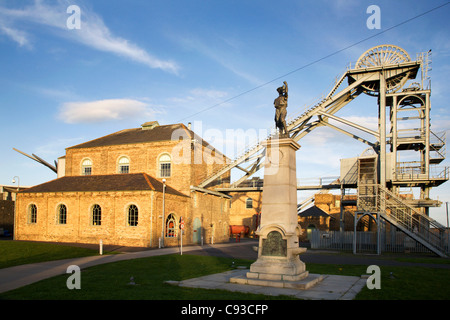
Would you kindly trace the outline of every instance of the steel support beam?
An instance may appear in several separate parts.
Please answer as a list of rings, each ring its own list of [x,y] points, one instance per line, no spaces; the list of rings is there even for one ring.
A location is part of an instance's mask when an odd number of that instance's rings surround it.
[[[375,148],[375,144],[356,135],[342,129],[333,125],[328,122],[322,120],[321,123],[322,124],[333,129],[350,137],[366,144],[373,148]]]
[[[379,137],[379,133],[364,127],[352,122],[325,112],[321,111],[318,113],[324,117],[330,118],[337,121],[365,132],[370,134],[377,138]]]

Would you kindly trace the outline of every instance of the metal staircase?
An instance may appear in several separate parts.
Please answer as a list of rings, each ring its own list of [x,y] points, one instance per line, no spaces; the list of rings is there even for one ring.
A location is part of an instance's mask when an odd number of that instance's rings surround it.
[[[378,214],[384,219],[410,237],[441,257],[447,257],[444,239],[445,227],[429,217],[421,213],[409,205],[390,191],[378,184],[374,184],[368,189],[369,185],[365,186],[367,190],[373,190],[373,193],[367,193],[365,192],[358,196],[357,205],[357,209],[359,213],[367,212],[374,214]],[[434,231],[431,230],[433,227]]]

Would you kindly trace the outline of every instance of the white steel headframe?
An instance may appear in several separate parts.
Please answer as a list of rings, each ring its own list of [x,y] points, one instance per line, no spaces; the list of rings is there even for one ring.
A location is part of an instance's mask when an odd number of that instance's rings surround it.
[[[302,114],[286,124],[290,137],[297,142],[313,130],[321,126],[326,126],[345,134],[374,148],[386,149],[386,138],[382,132],[386,131],[381,129],[376,132],[356,123],[334,116],[337,112],[362,93],[381,96],[379,100],[383,104],[385,94],[399,90],[407,80],[415,77],[421,65],[421,61],[410,61],[409,55],[402,49],[396,46],[388,45],[382,45],[370,49],[361,56],[353,68],[350,66],[338,79],[329,94]],[[233,168],[239,168],[245,173],[241,178],[231,184],[231,187],[236,187],[255,173],[262,167],[265,154],[265,149],[261,140],[234,160],[227,164],[200,183],[198,187],[205,188],[212,182]],[[369,141],[328,122],[330,118],[342,124],[355,128],[371,135],[375,138],[376,142]],[[347,86],[341,89],[346,78]],[[270,134],[266,140],[271,139],[274,134]],[[240,166],[246,164],[245,169]],[[381,112],[380,117],[385,113]]]

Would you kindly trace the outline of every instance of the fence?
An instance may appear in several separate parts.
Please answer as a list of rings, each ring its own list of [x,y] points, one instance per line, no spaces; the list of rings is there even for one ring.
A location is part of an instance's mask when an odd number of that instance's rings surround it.
[[[321,231],[316,229],[312,229],[310,239],[311,249],[319,249],[353,251],[354,231],[346,231],[342,232],[338,231]],[[381,252],[400,252],[423,253],[431,253],[428,249],[403,233],[399,231],[391,232],[386,232],[381,229],[380,238]],[[356,232],[356,252],[373,253],[377,253],[377,232]],[[447,236],[446,245],[448,252],[448,238]]]

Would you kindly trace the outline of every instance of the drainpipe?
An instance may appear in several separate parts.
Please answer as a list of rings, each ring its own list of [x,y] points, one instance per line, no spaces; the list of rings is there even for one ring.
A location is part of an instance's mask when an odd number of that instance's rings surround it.
[[[155,192],[151,191],[151,201],[150,205],[151,209],[150,216],[150,248],[152,247],[153,231],[153,209],[154,193]]]
[[[163,185],[163,194],[162,211],[162,227],[161,242],[161,246],[164,247],[164,243],[165,221],[165,194],[166,184],[165,186],[166,179],[162,179]]]

